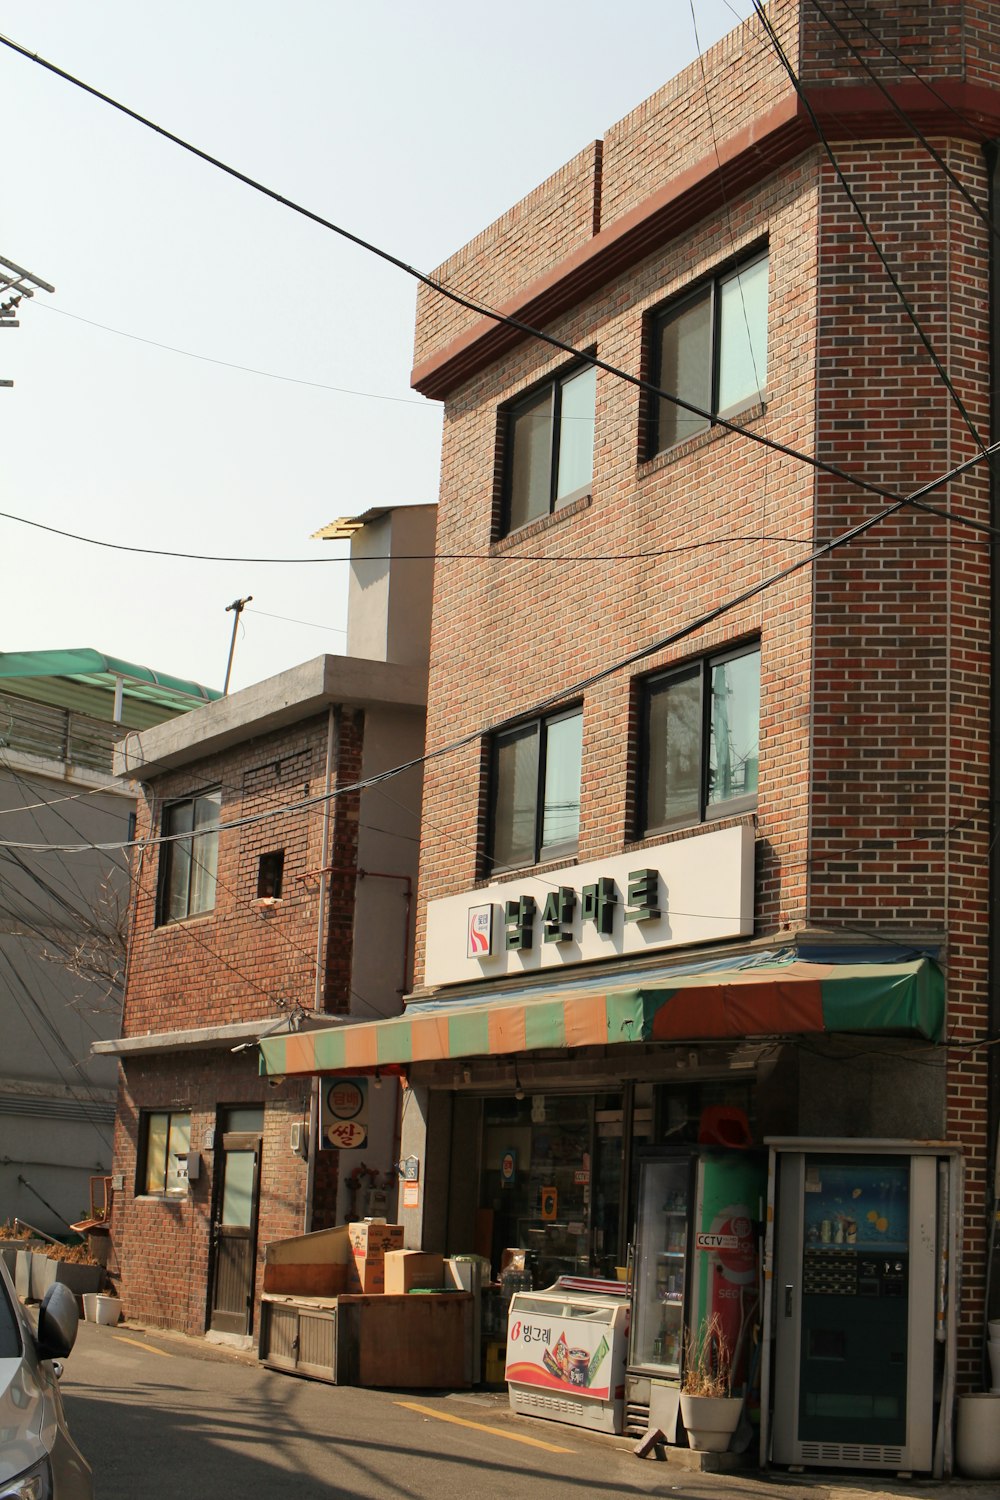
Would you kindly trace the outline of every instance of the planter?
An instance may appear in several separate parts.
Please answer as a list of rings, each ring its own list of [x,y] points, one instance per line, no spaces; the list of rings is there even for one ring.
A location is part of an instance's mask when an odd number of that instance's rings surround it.
[[[19,1249],[16,1256],[14,1277],[16,1293],[21,1300],[37,1300],[40,1294],[36,1290],[36,1274],[34,1268],[35,1252],[29,1247]]]
[[[108,1326],[115,1326],[120,1321],[122,1306],[121,1299],[110,1295],[95,1293],[85,1293],[82,1297],[85,1320]]]
[[[983,1393],[959,1396],[955,1450],[958,1466],[965,1476],[978,1479],[1000,1478],[1000,1394]]]
[[[15,1240],[11,1240],[0,1243],[0,1254],[12,1279],[14,1280],[17,1256],[22,1248],[22,1243]]]
[[[728,1450],[732,1436],[738,1426],[743,1404],[741,1397],[691,1395],[680,1393],[680,1411],[687,1433],[690,1447],[699,1451],[724,1452]]]
[[[40,1300],[51,1285],[57,1282],[65,1285],[76,1296],[100,1291],[104,1278],[104,1267],[94,1265],[59,1261],[36,1253],[33,1257],[32,1278],[32,1297]]]

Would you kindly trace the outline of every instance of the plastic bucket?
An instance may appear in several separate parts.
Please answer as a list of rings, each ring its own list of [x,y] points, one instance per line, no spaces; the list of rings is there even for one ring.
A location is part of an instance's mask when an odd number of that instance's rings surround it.
[[[956,1456],[959,1468],[965,1476],[978,1479],[1000,1478],[1000,1394],[980,1393],[959,1396],[956,1438]]]

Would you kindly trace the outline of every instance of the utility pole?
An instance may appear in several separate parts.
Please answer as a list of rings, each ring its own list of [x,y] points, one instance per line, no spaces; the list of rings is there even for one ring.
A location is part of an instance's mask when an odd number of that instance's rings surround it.
[[[0,298],[10,291],[10,296],[0,303],[0,328],[18,328],[20,324],[14,313],[24,297],[33,298],[36,288],[54,294],[55,288],[15,263],[0,256]],[[0,387],[9,388],[15,383],[10,379],[0,379]]]
[[[236,640],[237,629],[241,613],[247,604],[252,601],[253,596],[235,599],[226,609],[226,612],[234,611],[233,627],[223,691],[223,697],[228,694],[232,666]]]

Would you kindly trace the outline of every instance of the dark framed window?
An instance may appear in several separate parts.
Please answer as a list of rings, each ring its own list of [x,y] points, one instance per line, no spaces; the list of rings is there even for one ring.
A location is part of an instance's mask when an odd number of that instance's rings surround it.
[[[161,845],[160,872],[158,899],[158,924],[165,924],[210,911],[215,907],[218,846],[218,828],[221,806],[221,791],[217,790],[168,804],[164,810],[161,832],[169,840]]]
[[[655,385],[715,416],[734,412],[763,398],[767,367],[768,254],[764,251],[712,279],[654,314],[651,325],[651,379]],[[709,418],[688,411],[664,399],[651,398],[649,457],[709,428]]]
[[[596,372],[594,366],[577,366],[545,383],[508,408],[506,413],[504,495],[504,533],[512,532],[590,492],[592,483],[595,418]]]
[[[142,1115],[141,1145],[137,1177],[137,1193],[141,1195],[175,1197],[186,1195],[188,1186],[187,1157],[190,1150],[191,1128],[190,1114],[186,1112],[152,1111]]]
[[[758,778],[760,699],[760,650],[757,644],[718,654],[646,680],[643,690],[643,733],[639,836],[746,810],[756,806]]]
[[[257,898],[264,900],[276,900],[281,899],[283,883],[284,850],[278,850],[260,854],[258,863]]]
[[[582,744],[582,706],[520,724],[496,734],[491,741],[491,817],[486,872],[523,866],[576,853],[579,833]]]

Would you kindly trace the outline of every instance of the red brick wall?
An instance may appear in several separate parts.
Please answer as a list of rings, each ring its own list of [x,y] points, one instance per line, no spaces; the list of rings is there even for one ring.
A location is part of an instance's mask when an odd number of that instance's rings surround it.
[[[985,1062],[969,1046],[986,1032],[989,556],[981,538],[908,509],[816,568],[801,572],[687,641],[585,690],[581,861],[622,851],[631,836],[631,677],[759,631],[762,643],[762,734],[758,820],[757,935],[778,935],[810,924],[861,939],[947,938],[949,1138],[963,1146],[968,1172],[960,1380],[976,1380],[983,1286],[982,1202],[986,1151]],[[599,371],[593,499],[500,542],[495,539],[497,408],[562,363],[542,345],[528,341],[451,392],[445,407],[438,550],[481,558],[436,570],[428,730],[430,748],[512,718],[732,596],[879,508],[880,500],[732,434],[715,433],[649,463],[640,460],[641,399],[633,387]],[[768,401],[747,425],[904,494],[973,452],[972,441],[818,147],[555,321],[549,331],[635,374],[643,369],[643,314],[766,233],[771,251]],[[837,153],[914,307],[988,441],[987,230],[902,125],[893,139],[837,147]],[[699,66],[689,70],[608,133],[603,160],[604,222],[638,203],[712,145]],[[473,884],[483,826],[482,747],[474,743],[426,767],[417,973],[422,974],[425,903]],[[996,82],[996,6],[927,2],[863,7],[865,15],[884,19],[909,63],[931,73]],[[812,81],[864,81],[811,6],[771,5],[790,45],[802,14],[801,56]],[[744,39],[722,43],[706,59],[724,135],[748,126],[772,102],[775,74],[761,58],[761,90],[726,91],[726,76]],[[935,144],[981,202],[986,198],[978,148],[943,137]],[[987,519],[984,472],[945,489],[935,502]],[[421,297],[417,349],[425,353],[452,316]],[[553,233],[550,218],[534,221],[539,242]],[[473,279],[483,268],[469,256],[461,275]]]
[[[989,861],[989,545],[968,528],[906,509],[817,568],[809,916],[820,927],[882,934],[947,933],[948,1035],[947,1137],[964,1148],[968,1188],[964,1254],[963,1379],[977,1381],[984,1273],[983,1215],[987,1146],[986,1053],[964,1050],[988,1031],[986,902]],[[818,363],[820,453],[905,494],[975,452],[977,446],[900,305],[831,169],[823,167]],[[884,142],[836,150],[839,161],[971,417],[988,442],[987,230],[918,145]],[[834,535],[874,511],[878,502],[825,477],[817,486],[817,530]],[[986,467],[930,497],[930,502],[983,522],[990,520]],[[986,202],[983,157],[973,146],[937,141],[937,148],[979,201]]]
[[[204,916],[156,927],[158,845],[150,846],[136,865],[130,959],[123,1027],[125,1037],[258,1020],[263,1028],[299,1005],[314,1007],[324,804],[220,831],[216,907]],[[261,1177],[257,1296],[266,1241],[305,1232],[306,1163],[289,1148],[289,1128],[293,1121],[308,1122],[308,1081],[272,1087],[259,1077],[256,1048],[234,1054],[225,1046],[217,1050],[180,1051],[124,1061],[116,1132],[114,1170],[123,1174],[126,1188],[115,1199],[113,1237],[128,1317],[197,1334],[206,1328],[214,1175],[212,1153],[203,1153],[204,1172],[183,1200],[161,1200],[134,1194],[140,1110],[176,1109],[191,1112],[193,1150],[215,1131],[219,1107],[262,1102],[266,1108]],[[326,783],[328,716],[322,715],[159,777],[137,812],[140,838],[161,833],[164,802],[221,785],[223,824],[324,794]],[[328,863],[337,867],[329,887],[321,1009],[340,1012],[349,1009],[360,794],[350,793],[331,800]],[[333,786],[353,784],[360,776],[364,722],[361,713],[340,714]],[[339,1154],[322,1153],[316,1168],[313,1228],[334,1222]],[[281,901],[270,904],[256,900],[259,856],[283,848],[285,852]]]
[[[546,696],[652,641],[719,602],[720,589],[733,594],[801,555],[811,536],[812,476],[807,468],[762,450],[745,437],[718,432],[647,463],[638,458],[639,392],[599,372],[593,500],[491,545],[498,405],[559,364],[544,347],[526,342],[511,357],[464,386],[446,408],[438,537],[439,551],[479,555],[483,560],[439,567],[435,582],[428,738],[429,747],[528,711]],[[684,643],[586,691],[584,706],[584,786],[579,859],[619,852],[629,841],[629,727],[635,676],[759,632],[763,634],[763,712],[766,734],[761,767],[761,931],[778,930],[804,908],[811,584],[805,572]],[[811,372],[802,352],[810,337],[815,269],[815,176],[811,165],[768,183],[753,199],[734,200],[728,217],[649,258],[631,278],[588,302],[552,330],[571,342],[597,345],[602,357],[629,370],[641,368],[644,314],[736,250],[771,236],[771,301],[787,311],[774,330],[768,368],[769,407],[748,418],[753,430],[809,448],[812,429]],[[481,749],[473,744],[426,767],[420,903],[469,886],[476,878]],[[644,552],[663,553],[646,561],[616,560]],[[418,977],[424,951],[420,921]]]
[[[260,1166],[260,1196],[255,1304],[262,1289],[264,1245],[269,1241],[303,1233],[307,1163],[290,1150],[290,1125],[296,1121],[309,1121],[309,1080],[296,1080],[276,1090],[257,1075],[255,1050],[233,1056],[225,1049],[130,1061],[120,1089],[115,1137],[114,1170],[124,1175],[125,1191],[115,1195],[112,1226],[113,1268],[119,1274],[126,1318],[197,1335],[206,1330],[211,1258],[211,1223],[216,1210],[215,1152],[203,1148],[206,1139],[214,1137],[219,1107],[262,1104],[266,1110]],[[162,1199],[135,1194],[141,1110],[185,1110],[191,1115],[191,1145],[201,1153],[201,1174],[184,1198]]]

